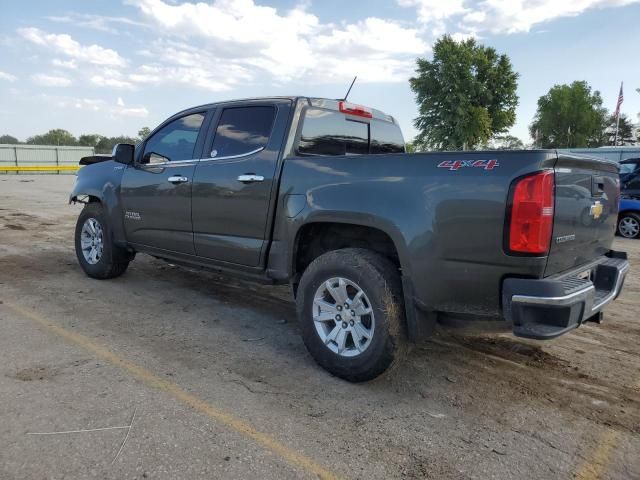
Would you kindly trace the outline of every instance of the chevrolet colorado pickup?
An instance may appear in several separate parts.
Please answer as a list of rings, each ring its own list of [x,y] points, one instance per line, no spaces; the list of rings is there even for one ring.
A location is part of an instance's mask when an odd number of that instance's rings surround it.
[[[112,156],[84,158],[69,201],[85,203],[74,234],[78,262],[89,277],[105,280],[123,274],[136,253],[145,253],[177,264],[213,268],[269,283],[291,283],[304,341],[313,358],[328,371],[350,381],[366,381],[386,371],[408,344],[429,335],[436,324],[497,324],[510,328],[517,337],[552,339],[588,321],[600,321],[603,308],[618,296],[629,267],[625,253],[612,250],[620,192],[618,166],[612,162],[548,151],[405,153],[402,134],[393,116],[345,101],[299,97],[231,101],[200,106],[177,113],[161,124],[139,146],[117,144]]]

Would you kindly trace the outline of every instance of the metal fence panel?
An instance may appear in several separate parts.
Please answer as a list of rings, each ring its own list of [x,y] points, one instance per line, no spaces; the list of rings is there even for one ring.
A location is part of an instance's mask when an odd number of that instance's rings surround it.
[[[77,166],[80,159],[85,156],[94,155],[94,147],[60,146],[38,145],[18,145],[0,144],[0,174],[17,174],[21,173],[54,174],[74,174],[73,170],[68,170],[68,168]],[[32,171],[20,170],[21,167],[44,167],[42,171]],[[66,171],[58,171],[54,169],[60,166],[68,167]],[[7,167],[11,171],[6,171]]]

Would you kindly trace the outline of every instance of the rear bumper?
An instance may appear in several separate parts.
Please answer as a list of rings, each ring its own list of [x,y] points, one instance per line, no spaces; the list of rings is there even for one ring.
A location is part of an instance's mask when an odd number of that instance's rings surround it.
[[[576,328],[584,322],[597,317],[604,308],[618,296],[623,286],[625,277],[629,269],[626,253],[613,251],[609,254],[579,268],[543,279],[526,279],[508,278],[503,281],[502,298],[504,316],[512,325],[514,336],[537,339],[549,339],[554,338]]]

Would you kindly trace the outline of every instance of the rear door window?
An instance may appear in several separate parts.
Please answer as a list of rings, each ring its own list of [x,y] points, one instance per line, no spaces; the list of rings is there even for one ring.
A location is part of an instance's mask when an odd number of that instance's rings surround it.
[[[215,134],[211,154],[212,158],[247,155],[259,149],[266,147],[272,130],[276,111],[273,106],[249,106],[247,107],[237,107],[225,108],[222,113]]]
[[[310,107],[306,112],[304,119],[300,140],[298,146],[298,154],[305,155],[348,155],[367,154],[369,150],[369,123],[348,120],[342,113]]]

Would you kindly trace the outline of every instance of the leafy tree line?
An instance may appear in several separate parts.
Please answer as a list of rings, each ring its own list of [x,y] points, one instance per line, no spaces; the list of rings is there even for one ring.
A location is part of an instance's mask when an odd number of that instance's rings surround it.
[[[525,146],[521,140],[506,133],[515,123],[518,98],[516,94],[518,73],[514,71],[508,56],[498,53],[495,49],[478,44],[474,39],[457,42],[446,34],[434,43],[432,60],[417,58],[416,76],[408,80],[417,100],[419,115],[413,122],[419,133],[408,146],[408,151],[487,149],[521,149]],[[556,85],[538,100],[536,114],[529,128],[534,148],[553,148],[597,147],[616,144],[618,146],[632,144],[640,135],[626,115],[620,115],[617,142],[615,141],[616,119],[603,105],[601,94],[594,90],[584,81],[576,81],[568,85]]]
[[[70,146],[85,146],[95,148],[96,153],[110,153],[115,145],[119,143],[130,143],[134,144],[138,143],[146,137],[150,132],[149,127],[144,127],[138,131],[138,137],[120,136],[109,137],[98,134],[83,134],[76,138],[73,134],[63,129],[53,129],[43,134],[31,136],[24,142],[20,142],[17,138],[10,135],[0,135],[0,144],[16,144],[47,145]]]

